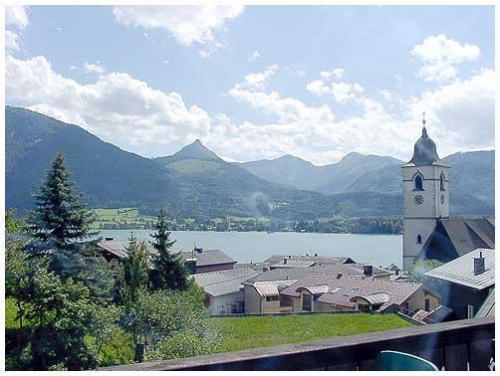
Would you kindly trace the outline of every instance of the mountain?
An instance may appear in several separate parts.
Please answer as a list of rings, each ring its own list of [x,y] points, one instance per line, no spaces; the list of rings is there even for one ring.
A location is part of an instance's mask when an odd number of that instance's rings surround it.
[[[77,126],[65,123],[29,110],[7,106],[5,111],[6,121],[6,208],[15,208],[22,212],[34,206],[32,194],[57,153],[63,152],[76,181],[90,207],[138,207],[143,214],[157,214],[161,207],[167,209],[171,217],[205,219],[232,215],[242,217],[267,217],[285,220],[330,218],[336,215],[374,217],[402,214],[401,179],[400,162],[390,157],[367,156],[356,153],[349,154],[336,164],[318,167],[308,162],[292,156],[285,156],[276,160],[245,163],[230,163],[223,160],[197,140],[173,155],[151,159],[128,152],[102,140]],[[494,152],[474,152],[453,155],[445,159],[452,167],[452,213],[481,215],[494,213]],[[297,188],[307,185],[309,179],[318,189],[342,193],[328,194]]]
[[[21,211],[31,208],[33,204],[32,194],[41,182],[57,152],[63,152],[68,163],[81,190],[85,192],[86,200],[90,206],[99,207],[143,206],[144,202],[157,202],[178,196],[177,187],[170,174],[156,163],[133,153],[127,152],[109,143],[104,142],[90,133],[77,126],[61,122],[54,119],[26,109],[7,106],[5,111],[6,121],[6,208],[14,207]]]
[[[394,165],[401,165],[402,161],[390,157],[370,155],[365,155],[353,152],[348,154],[337,163],[323,166],[316,166],[309,162],[299,158],[290,155],[286,155],[276,159],[267,159],[242,163],[240,165],[254,174],[268,181],[285,184],[301,189],[311,190],[326,194],[331,194],[344,192],[349,187],[358,179],[368,172],[384,167]]]
[[[371,171],[396,165],[400,166],[403,162],[394,158],[385,156],[365,155],[359,153],[353,152],[344,157],[338,162],[334,164],[320,167],[321,171],[330,177],[325,183],[317,187],[313,190],[326,194],[340,193],[344,192],[358,179],[362,176]]]
[[[323,183],[325,177],[317,167],[311,163],[300,158],[288,154],[276,159],[267,159],[256,161],[240,163],[238,164],[253,174],[263,179],[273,182],[285,184],[296,188],[313,190],[318,185]]]
[[[450,172],[450,202],[452,215],[481,215],[494,213],[494,190],[495,180],[494,176],[495,152],[491,151],[480,151],[457,153],[443,158],[444,163],[451,167]],[[346,192],[373,192],[393,194],[402,194],[403,190],[401,175],[401,165],[394,165],[369,172],[362,176],[346,189]]]

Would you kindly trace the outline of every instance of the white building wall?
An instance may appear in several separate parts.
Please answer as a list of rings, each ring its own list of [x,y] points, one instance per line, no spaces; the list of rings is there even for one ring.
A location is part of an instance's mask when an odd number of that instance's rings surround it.
[[[238,304],[239,302],[243,302],[243,292],[239,291],[237,292],[225,295],[213,297],[211,295],[208,309],[211,315],[227,315],[231,313],[232,304]]]
[[[435,165],[428,166],[403,166],[403,173],[404,203],[404,224],[403,247],[403,269],[408,269],[425,244],[435,227],[437,219],[449,217],[449,168],[445,166]],[[418,173],[423,179],[423,191],[415,191],[415,178]],[[444,190],[441,190],[441,174],[444,174]],[[416,196],[421,196],[422,203],[418,204]],[[416,242],[419,235],[421,236],[421,243]]]

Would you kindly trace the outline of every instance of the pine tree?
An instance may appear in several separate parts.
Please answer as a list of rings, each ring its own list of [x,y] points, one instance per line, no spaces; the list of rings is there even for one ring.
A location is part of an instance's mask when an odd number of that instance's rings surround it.
[[[130,307],[132,305],[136,302],[139,296],[140,290],[147,286],[148,276],[148,256],[147,247],[145,242],[138,242],[133,233],[129,239],[129,244],[126,250],[128,256],[124,259],[122,268],[123,290],[124,290],[122,294],[125,305]]]
[[[35,252],[51,254],[51,269],[64,278],[71,274],[76,274],[78,269],[84,269],[84,256],[96,256],[94,247],[88,247],[88,242],[83,241],[97,233],[91,231],[91,226],[94,219],[93,215],[81,201],[82,194],[78,193],[76,184],[71,178],[71,174],[65,162],[63,154],[59,152],[46,175],[45,180],[34,197],[36,201],[36,209],[30,213],[29,226],[29,231],[40,243],[36,245]],[[88,251],[95,253],[90,255]]]
[[[151,236],[155,239],[151,243],[157,252],[152,258],[154,269],[151,274],[151,285],[153,289],[164,289],[166,288],[182,290],[188,286],[189,282],[189,273],[182,259],[179,254],[172,253],[171,249],[176,241],[170,239],[170,233],[168,230],[168,223],[165,211],[162,209],[154,226],[156,232]]]

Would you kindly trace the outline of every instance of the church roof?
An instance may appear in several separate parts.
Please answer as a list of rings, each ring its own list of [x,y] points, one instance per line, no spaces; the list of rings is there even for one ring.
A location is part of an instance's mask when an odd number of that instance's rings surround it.
[[[425,126],[422,129],[422,135],[417,141],[414,146],[414,153],[412,159],[407,164],[413,164],[417,166],[424,165],[440,164],[444,164],[440,159],[437,153],[436,145],[433,140],[428,136]]]
[[[426,243],[418,257],[422,259],[436,259],[447,262],[464,255],[478,248],[484,248],[495,249],[495,227],[493,222],[486,218],[468,219],[450,218],[439,219],[436,227]]]

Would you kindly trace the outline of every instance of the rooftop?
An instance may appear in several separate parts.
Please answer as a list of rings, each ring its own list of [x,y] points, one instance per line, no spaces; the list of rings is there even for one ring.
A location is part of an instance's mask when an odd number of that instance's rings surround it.
[[[408,163],[416,166],[438,164],[443,165],[443,163],[440,159],[437,153],[436,146],[433,140],[428,136],[427,131],[425,127],[425,120],[423,120],[424,125],[422,129],[422,133],[421,137],[417,140],[414,146],[414,153],[411,160]]]
[[[216,265],[223,264],[236,263],[236,261],[231,258],[222,251],[217,249],[210,249],[208,250],[197,248],[197,250],[180,252],[180,256],[184,259],[191,259],[195,258],[197,261],[196,265],[201,266]],[[122,259],[128,256],[126,249],[129,243],[128,240],[116,240],[103,240],[98,242],[98,246],[119,258]],[[150,254],[156,253],[156,251],[150,243],[146,241],[146,245]]]
[[[495,284],[495,251],[491,249],[477,249],[445,264],[430,271],[425,273],[425,277],[434,278],[469,287],[475,289],[482,290]],[[483,273],[475,275],[474,272],[474,258],[478,258],[481,252],[485,260],[485,270]]]
[[[298,297],[300,289],[305,289],[311,291],[318,291],[319,296],[318,301],[350,308],[354,308],[355,305],[354,298],[361,298],[373,304],[381,304],[380,310],[382,311],[393,304],[400,305],[410,296],[420,288],[422,287],[422,283],[396,282],[385,280],[347,276],[338,279],[336,274],[316,272],[306,276],[281,292],[281,294],[291,296]]]
[[[241,267],[228,270],[204,273],[194,275],[194,279],[196,284],[204,289],[206,293],[212,296],[220,296],[238,292],[242,286],[242,282],[260,273],[250,268]]]

